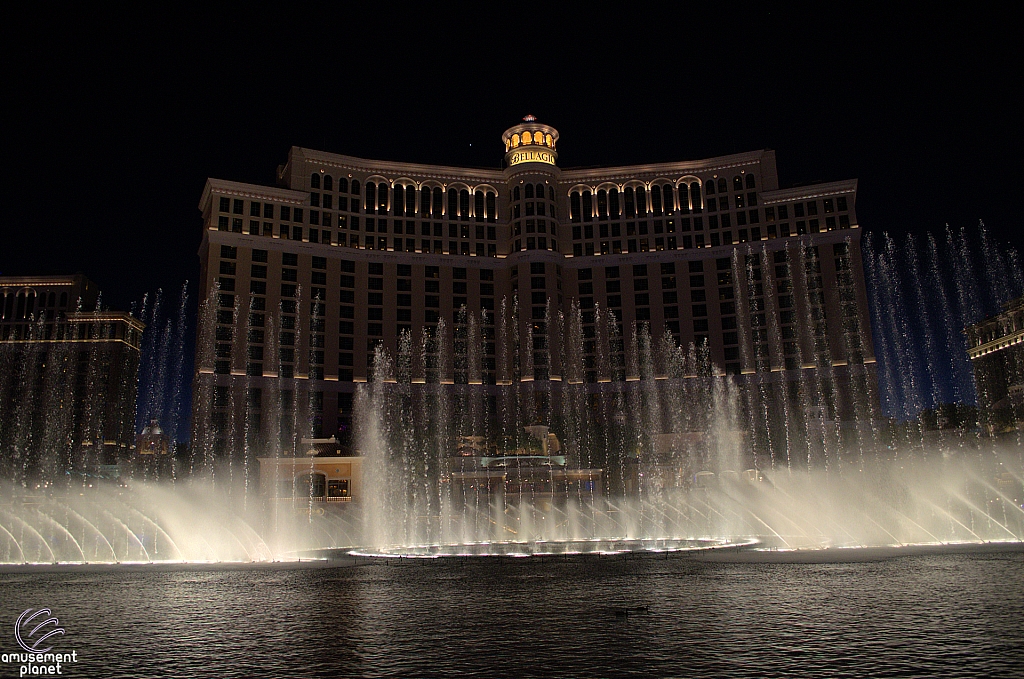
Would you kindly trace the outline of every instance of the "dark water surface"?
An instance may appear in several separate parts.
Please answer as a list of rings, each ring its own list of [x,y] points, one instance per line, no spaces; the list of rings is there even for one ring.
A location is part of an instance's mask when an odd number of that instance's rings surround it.
[[[48,606],[68,633],[56,639],[54,651],[77,651],[79,662],[63,669],[66,677],[338,677],[351,676],[610,677],[1024,677],[1024,550],[1010,549],[818,563],[710,562],[681,557],[665,559],[639,558],[389,560],[358,567],[309,569],[40,571],[0,573],[0,653],[17,652],[13,623],[24,608]],[[17,664],[0,665],[0,676],[18,676]]]

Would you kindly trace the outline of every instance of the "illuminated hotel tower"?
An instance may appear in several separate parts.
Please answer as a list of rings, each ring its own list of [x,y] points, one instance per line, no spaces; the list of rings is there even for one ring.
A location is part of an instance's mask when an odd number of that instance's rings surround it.
[[[371,160],[294,147],[277,174],[278,188],[209,178],[202,196],[201,285],[208,303],[200,317],[194,425],[227,446],[243,425],[251,438],[283,419],[324,437],[349,430],[355,384],[371,379],[375,347],[381,343],[394,355],[406,330],[414,347],[411,370],[419,381],[474,385],[498,399],[513,382],[557,397],[565,372],[560,364],[568,319],[580,313],[582,380],[591,390],[626,389],[637,379],[636,329],[707,349],[718,369],[745,385],[772,385],[761,390],[800,400],[813,383],[819,418],[861,421],[878,407],[850,402],[844,393],[873,394],[874,362],[856,216],[856,180],[779,189],[774,150],[763,150],[693,161],[582,169],[558,168],[558,131],[528,116],[502,134],[504,169],[480,169]],[[442,319],[451,356],[436,355],[422,338],[435,332]],[[467,343],[464,325],[475,316],[479,341]],[[501,330],[517,306],[518,334]],[[612,338],[602,342],[602,319],[610,319]]]

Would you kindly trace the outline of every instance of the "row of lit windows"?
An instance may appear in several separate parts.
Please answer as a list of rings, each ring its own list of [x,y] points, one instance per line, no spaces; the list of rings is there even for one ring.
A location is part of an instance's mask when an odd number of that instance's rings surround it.
[[[381,236],[376,237],[368,235],[361,239],[359,235],[321,229],[281,224],[276,237],[283,239],[367,249],[456,255],[497,257],[497,243],[476,243],[448,241],[446,250],[443,241],[422,239],[418,242],[412,238],[389,238]],[[274,238],[273,223],[261,223],[251,220],[248,231],[249,235],[261,235]],[[243,233],[242,221],[237,219],[230,227],[222,220],[218,230]],[[449,238],[469,238],[468,226],[452,233],[456,227],[452,224],[449,229]],[[476,238],[483,238],[485,233],[488,240],[496,240],[495,227],[488,227],[486,232],[481,231],[482,226],[477,226]],[[411,234],[416,233],[415,224],[411,221],[406,223],[405,230]],[[368,219],[366,227],[369,232],[373,230],[373,221]],[[434,232],[440,236],[441,224],[434,224]],[[395,229],[397,234],[401,222],[396,220]],[[429,223],[423,223],[422,230],[429,229]],[[378,223],[377,228],[387,228]],[[353,228],[358,228],[358,224],[353,224]]]
[[[653,184],[649,190],[644,186],[626,186],[621,192],[621,211],[620,206],[620,192],[618,188],[576,191],[570,192],[570,220],[575,221],[591,221],[596,214],[598,219],[616,219],[624,214],[627,218],[649,214],[657,215],[670,214],[677,210],[682,213],[702,211],[705,207],[702,199],[699,180],[688,181],[684,180],[677,186],[672,184]],[[756,189],[756,181],[752,173],[744,176],[737,175],[733,179],[734,192]],[[745,194],[737,193],[734,202],[738,208],[757,205],[757,193],[752,191]],[[728,209],[728,196],[724,195],[716,199],[708,199],[707,207],[711,211]],[[718,193],[727,194],[728,184],[725,178],[718,178]],[[707,195],[716,194],[715,179],[710,179],[705,185]]]
[[[469,190],[450,188],[447,192],[447,210],[443,210],[443,193],[440,187],[424,187],[419,192],[419,216],[423,218],[442,218],[493,222],[497,221],[496,194],[490,191],[477,190],[471,195]],[[417,217],[417,192],[415,188],[396,185],[392,191],[392,198],[389,209],[389,184],[383,183],[366,182],[365,213],[389,214],[389,210],[396,216]],[[354,204],[351,211],[358,210]]]
[[[325,191],[334,191],[334,180],[331,174],[322,173],[313,173],[310,178],[310,187],[316,189],[322,189]],[[349,192],[349,182],[347,178],[343,177],[339,177],[337,181],[337,193],[345,193]],[[352,180],[351,185],[351,193],[358,195],[360,186],[358,180]]]
[[[700,233],[689,235],[635,239],[577,243],[573,244],[573,257],[612,254],[619,254],[623,252],[623,242],[626,247],[625,252],[640,252],[715,247],[812,233],[849,228],[850,224],[848,215],[840,215],[837,222],[835,217],[827,217],[823,228],[819,220],[797,221],[791,229],[790,224],[769,224],[763,230],[761,227],[741,228],[735,231]],[[592,230],[582,234],[585,239]],[[641,232],[647,232],[645,227]]]
[[[513,148],[517,148],[521,145],[542,145],[551,148],[555,148],[556,142],[555,138],[549,133],[541,131],[527,131],[520,133],[515,133],[505,140],[506,152]]]
[[[534,184],[530,183],[526,183],[520,186],[518,185],[513,188],[512,197],[513,202],[517,202],[521,200],[544,199],[546,193],[548,200],[555,202],[555,197],[554,188],[548,185],[545,190],[545,183],[540,183]]]
[[[53,309],[67,309],[69,300],[67,291],[62,292],[58,295],[54,292],[47,293],[43,292],[38,294],[33,290],[26,291],[21,290],[4,294],[0,291],[0,319],[5,321],[30,319],[36,311],[37,305],[40,310],[48,308]]]

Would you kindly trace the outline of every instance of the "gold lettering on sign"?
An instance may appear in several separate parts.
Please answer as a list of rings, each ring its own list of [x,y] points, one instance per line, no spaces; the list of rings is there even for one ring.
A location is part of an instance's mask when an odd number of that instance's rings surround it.
[[[526,162],[539,162],[554,165],[555,163],[552,153],[548,151],[532,150],[524,150],[513,153],[510,157],[509,164],[514,165]]]

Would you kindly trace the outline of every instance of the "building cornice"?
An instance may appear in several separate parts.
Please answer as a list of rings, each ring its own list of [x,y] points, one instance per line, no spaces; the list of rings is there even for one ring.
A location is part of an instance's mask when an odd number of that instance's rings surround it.
[[[561,183],[582,183],[598,181],[610,181],[635,179],[639,175],[676,175],[683,176],[689,174],[713,172],[752,165],[760,163],[770,151],[761,150],[700,160],[624,166],[589,168],[566,168],[562,170]]]
[[[999,351],[1024,343],[1024,330],[1020,330],[1001,336],[991,341],[975,347],[969,347],[968,351],[969,359],[975,360],[994,352]]]
[[[70,323],[118,322],[122,322],[141,331],[147,326],[141,321],[128,313],[122,312],[103,311],[99,312],[73,312],[66,314],[66,321]]]
[[[71,275],[67,276],[8,276],[0,277],[0,287],[14,287],[16,288],[25,287],[61,286],[60,287],[72,286],[79,282],[83,282],[86,280],[82,276]]]
[[[490,170],[482,168],[467,168],[365,159],[298,147],[292,147],[289,162],[299,160],[342,170],[363,173],[378,173],[386,176],[390,174],[392,180],[402,176],[420,177],[424,180],[431,179],[447,183],[452,181],[499,182],[504,178],[502,170]]]
[[[212,178],[208,178],[199,203],[199,209],[204,213],[214,191],[221,194],[253,199],[266,200],[273,200],[278,202],[302,205],[308,202],[309,197],[306,193],[289,189],[250,184]]]
[[[796,200],[812,199],[856,192],[858,179],[850,179],[841,181],[809,185],[785,189],[761,192],[761,198],[762,204],[773,204]]]

